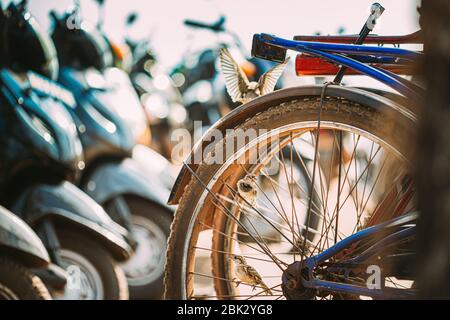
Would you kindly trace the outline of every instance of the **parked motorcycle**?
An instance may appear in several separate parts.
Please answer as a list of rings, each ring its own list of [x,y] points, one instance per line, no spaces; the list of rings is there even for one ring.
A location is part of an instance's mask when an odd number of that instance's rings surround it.
[[[131,250],[126,238],[127,232],[112,220],[96,202],[70,182],[75,180],[85,166],[81,143],[78,137],[75,125],[67,109],[75,108],[75,102],[71,94],[49,79],[56,76],[58,69],[55,48],[47,35],[40,30],[36,21],[26,10],[26,1],[11,5],[1,15],[2,44],[5,69],[0,71],[0,119],[2,123],[0,137],[0,203],[11,210],[29,224],[38,234],[48,251],[52,262],[76,275],[76,285],[66,289],[50,288],[52,297],[66,299],[125,299],[128,295],[126,280],[118,263],[129,259]],[[44,74],[47,78],[38,75],[32,71]]]
[[[112,218],[127,229],[135,243],[136,249],[135,255],[122,267],[127,277],[131,299],[158,298],[162,296],[162,279],[165,260],[165,250],[173,213],[173,209],[165,203],[169,193],[169,186],[159,181],[163,175],[169,176],[165,168],[164,158],[161,167],[161,156],[143,145],[136,145],[140,135],[148,128],[139,100],[126,73],[112,66],[113,58],[109,41],[100,30],[83,28],[73,29],[68,27],[67,20],[76,13],[71,12],[58,16],[55,12],[51,13],[54,24],[52,38],[55,44],[61,68],[58,81],[74,95],[76,103],[75,107],[67,109],[74,118],[84,150],[85,169],[78,180],[78,185],[98,203],[102,205]]]

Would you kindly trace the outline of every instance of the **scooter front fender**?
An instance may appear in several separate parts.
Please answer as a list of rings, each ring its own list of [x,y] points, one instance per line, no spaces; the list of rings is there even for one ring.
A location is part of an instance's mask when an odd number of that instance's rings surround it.
[[[40,268],[47,267],[50,262],[49,256],[43,244],[39,238],[29,226],[25,222],[3,207],[0,207],[0,253],[5,253],[14,257],[23,262],[27,266],[31,268]]]
[[[51,219],[56,222],[60,221],[71,224],[81,229],[97,239],[106,247],[117,260],[122,261],[128,259],[132,250],[126,240],[127,231],[110,218],[100,205],[82,191],[72,184],[66,181],[53,185],[39,185],[29,188],[18,200],[13,207],[13,211],[21,217],[32,226],[36,226],[45,219]]]

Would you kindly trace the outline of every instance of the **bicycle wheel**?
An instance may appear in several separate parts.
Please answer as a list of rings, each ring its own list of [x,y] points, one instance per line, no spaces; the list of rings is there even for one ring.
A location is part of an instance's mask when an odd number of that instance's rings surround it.
[[[226,154],[227,145],[237,137],[230,131],[216,146],[209,157],[215,157],[222,149],[226,161],[222,164],[210,163],[209,158],[200,164],[186,189],[176,213],[168,246],[165,283],[166,299],[232,299],[285,298],[281,285],[281,276],[289,264],[321,252],[340,240],[361,229],[415,209],[413,190],[407,178],[409,171],[409,152],[403,141],[414,133],[414,122],[397,109],[372,108],[341,98],[326,97],[321,106],[320,97],[297,98],[277,105],[246,120],[234,129],[255,130],[256,135],[231,154]],[[314,150],[314,158],[308,163],[302,159],[299,141],[309,142]],[[308,192],[296,177],[294,163],[301,163],[309,184]],[[315,291],[307,298],[346,298],[342,295]],[[347,282],[366,281],[357,277],[343,279],[341,274],[329,274],[320,276]],[[260,225],[270,226],[279,237],[272,239],[258,231]],[[386,285],[409,286],[389,277]],[[245,277],[241,270],[247,270],[254,275],[256,270],[259,277]],[[245,218],[247,225],[241,222]]]

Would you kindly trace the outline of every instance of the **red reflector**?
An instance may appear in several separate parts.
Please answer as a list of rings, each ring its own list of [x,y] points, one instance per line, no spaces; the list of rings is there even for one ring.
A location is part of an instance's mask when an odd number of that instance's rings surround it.
[[[338,66],[327,61],[321,58],[316,57],[305,54],[297,54],[295,64],[296,74],[299,76],[305,75],[324,76],[329,76],[334,75],[338,72],[339,68]],[[397,74],[408,75],[414,74],[412,66],[406,65],[398,65],[400,64],[391,65],[371,64],[372,66],[381,68]],[[345,75],[354,75],[359,73],[352,69],[347,69]]]
[[[333,75],[337,73],[339,69],[338,66],[328,62],[326,60],[316,57],[311,56],[304,54],[297,54],[295,64],[296,69],[296,73],[298,76],[305,75]]]

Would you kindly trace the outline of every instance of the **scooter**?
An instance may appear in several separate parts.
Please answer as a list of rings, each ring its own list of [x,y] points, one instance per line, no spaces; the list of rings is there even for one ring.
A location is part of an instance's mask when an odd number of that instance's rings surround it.
[[[148,127],[138,98],[126,73],[111,66],[112,54],[107,38],[97,29],[84,29],[86,24],[81,24],[82,28],[69,28],[67,21],[76,13],[70,12],[60,17],[52,11],[51,16],[54,23],[52,38],[56,46],[59,61],[62,66],[58,81],[74,95],[77,107],[67,109],[75,120],[83,147],[86,167],[77,184],[98,203],[102,205],[111,217],[127,229],[136,243],[136,251],[131,260],[122,266],[127,277],[131,298],[141,299],[162,297],[162,286],[166,244],[169,233],[174,209],[166,204],[171,183],[163,184],[160,177],[170,175],[165,169],[167,161],[155,152],[142,145],[136,145],[139,135]]]
[[[32,227],[39,236],[47,249],[52,262],[76,276],[76,284],[64,290],[50,287],[53,298],[72,299],[127,299],[128,292],[125,278],[117,263],[128,260],[132,251],[126,237],[126,230],[114,222],[96,202],[70,182],[75,180],[84,166],[82,147],[73,120],[66,109],[76,107],[72,95],[49,79],[57,74],[58,67],[55,49],[47,35],[40,30],[36,21],[26,10],[26,3],[22,2],[17,5],[13,4],[1,13],[2,51],[4,66],[9,66],[0,71],[0,122],[0,203],[19,216]],[[30,70],[45,74],[48,78],[40,76]]]
[[[0,300],[45,300],[52,299],[43,281],[36,274],[46,275],[47,280],[51,275],[55,279],[54,284],[59,280],[59,285],[64,287],[66,283],[66,274],[61,272],[55,274],[51,269],[51,265],[50,258],[43,244],[39,238],[27,224],[5,208],[0,206]]]

